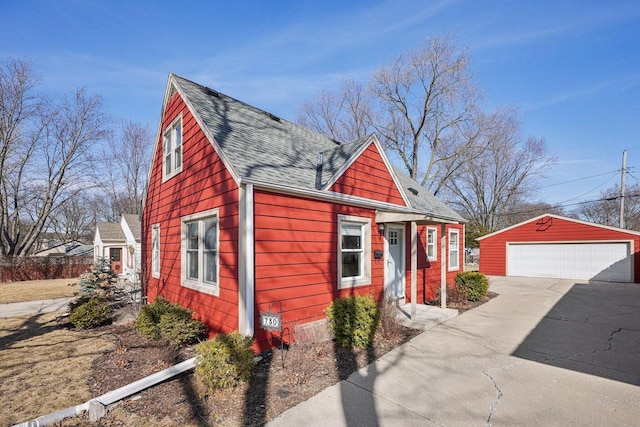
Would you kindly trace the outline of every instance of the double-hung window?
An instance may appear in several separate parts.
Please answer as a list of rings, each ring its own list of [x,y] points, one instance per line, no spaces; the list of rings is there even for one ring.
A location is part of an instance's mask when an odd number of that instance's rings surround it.
[[[182,218],[182,277],[183,286],[214,295],[218,295],[219,291],[218,284],[219,277],[218,252],[218,210],[213,210]]]
[[[164,131],[163,144],[163,175],[165,179],[167,179],[176,174],[182,169],[182,126],[181,115]]]
[[[459,270],[459,230],[455,229],[451,229],[449,232],[449,270]]]
[[[437,260],[437,229],[428,227],[427,230],[427,256],[428,260]]]
[[[339,288],[364,285],[369,284],[371,280],[371,258],[370,254],[371,236],[371,220],[366,218],[355,217],[339,215],[338,220],[339,237],[338,242],[338,253]]]
[[[152,249],[152,277],[156,278],[160,278],[160,225],[155,223],[152,227],[152,239],[151,243]]]

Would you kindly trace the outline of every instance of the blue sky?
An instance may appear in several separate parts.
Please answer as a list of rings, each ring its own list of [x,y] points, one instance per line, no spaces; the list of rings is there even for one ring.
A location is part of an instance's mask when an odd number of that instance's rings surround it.
[[[620,182],[622,150],[628,149],[629,184],[640,182],[640,55],[640,1],[478,1],[474,0],[414,1],[194,1],[172,2],[157,1],[23,0],[0,0],[0,60],[16,57],[29,59],[42,77],[42,89],[54,94],[68,93],[82,86],[103,96],[111,114],[118,119],[134,120],[156,129],[168,73],[174,72],[292,121],[301,101],[311,99],[320,87],[331,88],[346,77],[365,80],[370,73],[404,49],[414,49],[425,36],[452,35],[469,49],[472,67],[489,107],[512,104],[521,106],[524,134],[545,138],[550,152],[560,160],[542,183],[541,201],[570,205],[599,197],[599,191]]]

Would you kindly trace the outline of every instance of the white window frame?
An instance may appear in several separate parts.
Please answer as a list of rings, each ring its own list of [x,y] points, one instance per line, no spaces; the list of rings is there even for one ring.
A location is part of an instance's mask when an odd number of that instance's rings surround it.
[[[427,253],[427,260],[434,261],[438,259],[438,232],[437,228],[431,227],[427,227],[426,243]],[[433,232],[433,240],[430,244],[429,239],[429,235]],[[432,255],[429,254],[430,250],[432,251]]]
[[[344,215],[338,215],[338,256],[337,260],[338,264],[338,289],[342,289],[359,286],[370,285],[371,281],[371,219],[368,218]],[[361,263],[360,267],[361,275],[352,277],[342,277],[342,253],[348,251],[354,251],[342,248],[342,231],[344,225],[356,225],[361,227],[361,236],[362,240],[360,252],[361,254]]]
[[[153,224],[152,227],[151,248],[152,250],[152,278],[160,278],[160,268],[161,264],[160,253],[160,224]]]
[[[181,276],[182,286],[215,296],[219,296],[219,286],[220,266],[219,259],[220,255],[219,240],[220,233],[219,224],[219,211],[218,208],[187,216],[181,218]],[[203,236],[205,220],[215,219],[216,223],[215,262],[215,274],[214,283],[205,282],[204,277],[204,267],[205,269],[204,256],[205,251]],[[197,251],[198,267],[198,279],[188,278],[188,272],[187,256],[188,246],[187,229],[189,223],[196,223],[198,227],[198,247]]]
[[[163,133],[163,161],[162,168],[164,181],[176,175],[182,170],[183,158],[183,138],[182,115],[180,114],[167,128]],[[169,171],[167,164],[170,166]]]
[[[448,233],[448,271],[455,271],[460,269],[459,254],[460,256],[460,233],[458,229],[450,229]],[[452,244],[454,240],[451,238],[454,234],[456,236],[455,243],[455,248],[453,244]],[[453,255],[455,252],[455,256]]]

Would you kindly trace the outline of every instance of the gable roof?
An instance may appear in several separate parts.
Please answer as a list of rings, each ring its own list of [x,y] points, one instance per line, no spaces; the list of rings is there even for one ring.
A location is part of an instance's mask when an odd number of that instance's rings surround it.
[[[122,219],[123,217],[132,233],[134,238],[137,242],[141,242],[141,223],[138,215],[134,214],[122,214]]]
[[[102,222],[98,222],[96,225],[97,233],[99,233],[100,239],[103,241],[120,241],[125,242],[126,238],[120,223]]]
[[[475,240],[479,241],[505,232],[523,225],[529,223],[548,217],[571,222],[583,225],[614,231],[626,233],[634,235],[640,235],[640,232],[632,230],[624,229],[590,222],[549,213],[545,213],[513,225],[478,238]]]
[[[327,187],[338,178],[369,144],[377,144],[384,161],[410,210],[449,220],[464,222],[463,218],[397,169],[392,167],[374,134],[349,142],[343,143],[288,121],[216,91],[170,73],[163,108],[177,90],[236,182],[248,181],[318,193],[327,193]],[[318,161],[321,152],[322,159],[319,188],[316,188]],[[408,188],[421,189],[414,195]],[[162,130],[158,129],[158,138]]]

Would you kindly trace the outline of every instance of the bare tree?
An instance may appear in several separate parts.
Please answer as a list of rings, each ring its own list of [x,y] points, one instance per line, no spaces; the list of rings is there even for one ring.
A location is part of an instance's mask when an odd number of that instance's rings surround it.
[[[480,155],[467,159],[461,164],[455,179],[446,181],[447,197],[450,204],[473,223],[482,232],[491,232],[503,227],[517,222],[517,218],[511,218],[511,213],[516,212],[518,207],[525,206],[537,188],[538,179],[542,177],[549,167],[555,163],[555,158],[547,153],[544,140],[531,137],[524,139],[520,133],[521,125],[517,118],[517,110],[512,108],[504,110],[493,115],[491,132],[483,137],[486,147]]]
[[[97,219],[97,210],[93,208],[95,206],[93,198],[90,194],[84,192],[76,195],[65,203],[59,206],[51,215],[48,227],[55,235],[58,240],[62,242],[80,240],[78,241],[92,242],[95,230],[95,226]]]
[[[28,254],[55,211],[76,195],[92,185],[91,149],[108,135],[101,97],[95,95],[89,95],[85,89],[79,89],[73,95],[56,102],[45,100],[35,92],[38,81],[27,62],[20,60],[12,60],[0,67],[0,254],[6,256],[20,256]]]
[[[385,147],[399,157],[409,175],[434,194],[438,193],[445,181],[461,163],[449,160],[466,158],[470,151],[477,149],[476,140],[479,129],[474,121],[479,95],[472,78],[467,52],[457,46],[451,37],[435,37],[427,39],[418,49],[402,53],[388,65],[383,65],[373,76],[370,87],[376,101],[376,112],[374,125]]]
[[[322,88],[312,101],[302,102],[296,118],[296,122],[308,128],[324,134],[342,142],[348,142],[365,136],[374,132],[371,116],[372,112],[371,97],[362,84],[354,80],[343,80],[337,93]]]
[[[141,200],[146,182],[146,175],[149,165],[153,143],[153,135],[151,129],[140,124],[129,121],[122,125],[116,137],[102,155],[109,160],[109,166],[105,172],[108,177],[109,185],[104,189],[109,195],[111,208],[118,221],[121,214],[126,213],[141,214]],[[104,218],[108,220],[114,219]]]
[[[620,222],[620,203],[621,191],[620,186],[617,184],[601,192],[600,199],[579,205],[572,213],[576,217],[587,221],[610,226],[619,226]],[[626,186],[625,197],[625,207],[624,212],[626,228],[632,230],[640,231],[640,184],[635,184]]]

